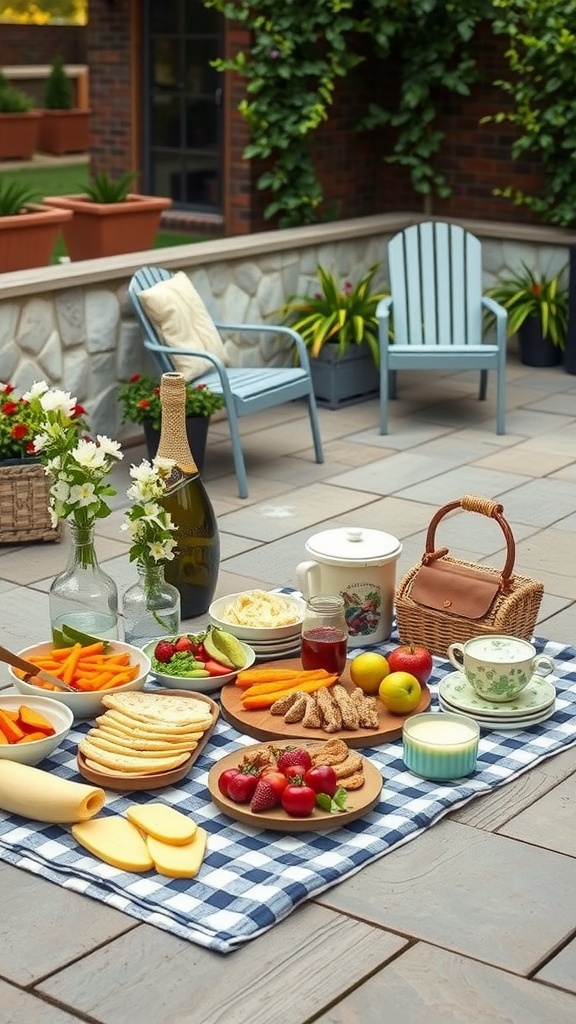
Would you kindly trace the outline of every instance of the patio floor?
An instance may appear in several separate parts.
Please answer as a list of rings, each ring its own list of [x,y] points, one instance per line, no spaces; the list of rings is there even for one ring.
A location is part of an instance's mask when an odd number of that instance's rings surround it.
[[[301,907],[261,937],[226,956],[199,947],[28,872],[0,861],[0,1021],[12,1024],[68,1024],[72,1022],[198,1024],[306,1024],[382,1024],[468,1024],[573,1024],[576,1017],[576,754],[573,748],[542,762],[515,781],[449,814],[427,831]],[[494,381],[485,404],[477,401],[477,374],[399,374],[398,400],[391,404],[389,436],[379,436],[376,401],[320,414],[326,463],[315,465],[306,413],[300,402],[242,421],[250,498],[238,499],[226,422],[211,424],[204,477],[218,517],[223,546],[217,597],[253,586],[295,586],[295,566],[305,558],[305,540],[322,529],[348,525],[389,531],[403,541],[398,578],[422,556],[429,520],[440,505],[469,493],[500,499],[516,540],[516,572],[542,580],[545,588],[536,634],[570,646],[576,639],[576,379],[559,368],[537,370],[521,366],[511,352],[507,372],[507,435],[495,435]],[[1,643],[15,651],[48,635],[47,591],[66,558],[66,542],[0,548]],[[144,448],[133,447],[115,472],[115,512],[97,528],[99,558],[123,591],[135,578],[120,525],[130,464],[144,456]],[[438,539],[457,557],[502,566],[505,542],[495,523],[462,513],[446,522]],[[7,669],[1,669],[0,687],[9,687]],[[202,626],[206,617],[189,623],[191,630]]]

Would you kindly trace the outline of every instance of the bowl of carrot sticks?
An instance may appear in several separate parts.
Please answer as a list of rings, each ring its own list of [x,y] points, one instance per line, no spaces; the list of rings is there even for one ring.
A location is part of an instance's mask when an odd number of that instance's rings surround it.
[[[72,711],[75,720],[92,719],[103,712],[102,698],[106,693],[139,690],[143,688],[151,668],[150,660],[143,650],[122,641],[111,640],[107,641],[100,640],[88,645],[72,644],[68,647],[61,648],[55,647],[52,641],[32,645],[18,652],[22,658],[69,684],[73,690],[59,690],[38,677],[30,677],[26,682],[20,669],[10,667],[9,671],[16,689],[23,695],[42,695],[67,706]]]

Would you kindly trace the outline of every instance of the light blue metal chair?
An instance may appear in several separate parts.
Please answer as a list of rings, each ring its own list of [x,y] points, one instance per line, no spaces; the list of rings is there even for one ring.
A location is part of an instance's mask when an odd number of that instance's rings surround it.
[[[128,295],[144,334],[144,345],[154,359],[160,373],[173,371],[175,367],[172,358],[179,355],[198,355],[213,364],[214,369],[195,379],[195,383],[203,383],[215,393],[222,395],[226,408],[239,495],[242,499],[248,496],[247,478],[238,422],[240,418],[303,397],[307,401],[316,461],[323,464],[324,457],[307,350],[301,336],[291,328],[283,326],[256,324],[225,324],[214,321],[217,331],[256,332],[289,337],[297,350],[299,364],[279,367],[269,366],[233,368],[225,366],[219,357],[203,350],[194,349],[193,344],[184,349],[172,348],[162,344],[153,325],[148,318],[138,298],[140,292],[171,277],[170,271],[160,267],[143,267],[134,274],[129,284]]]
[[[380,434],[388,434],[388,398],[396,398],[396,371],[401,370],[480,370],[479,399],[485,400],[488,370],[495,370],[497,377],[497,434],[505,434],[505,387],[507,310],[482,293],[481,243],[475,236],[456,225],[439,222],[424,222],[406,229],[394,236],[388,244],[389,279],[391,295],[381,300],[377,308],[380,350]],[[484,310],[492,311],[496,319],[496,343],[482,343]]]

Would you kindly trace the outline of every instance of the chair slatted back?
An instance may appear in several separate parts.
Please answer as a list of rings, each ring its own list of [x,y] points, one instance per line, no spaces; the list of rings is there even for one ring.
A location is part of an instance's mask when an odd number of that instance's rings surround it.
[[[396,344],[436,346],[480,344],[482,340],[482,313],[481,309],[482,287],[481,243],[475,236],[454,224],[428,222],[410,227],[392,238],[388,247],[389,275],[393,300],[393,317],[394,339]]]

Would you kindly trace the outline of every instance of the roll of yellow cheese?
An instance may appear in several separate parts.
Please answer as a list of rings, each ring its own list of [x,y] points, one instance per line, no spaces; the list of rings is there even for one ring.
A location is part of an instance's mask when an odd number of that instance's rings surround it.
[[[100,788],[68,780],[34,767],[6,760],[0,760],[0,808],[26,818],[49,823],[75,823],[89,819],[101,810],[105,802],[105,792]]]

